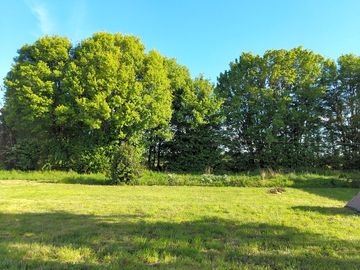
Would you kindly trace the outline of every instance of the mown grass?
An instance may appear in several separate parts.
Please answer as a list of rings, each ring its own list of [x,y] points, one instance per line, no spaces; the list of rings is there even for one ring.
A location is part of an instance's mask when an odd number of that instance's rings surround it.
[[[0,184],[0,269],[272,269],[358,269],[360,265],[360,215],[343,207],[347,200],[356,194],[357,189],[341,188],[307,188],[301,189],[287,188],[283,194],[269,194],[266,188],[163,186],[105,186],[41,183],[32,181],[2,180]]]
[[[275,172],[271,170],[257,170],[259,171],[246,172],[235,174],[212,175],[204,174],[192,174],[170,173],[148,171],[144,171],[141,177],[133,181],[131,185],[155,185],[178,186],[227,186],[250,187],[271,187],[275,186],[290,187],[351,187],[360,188],[360,171],[344,172],[338,171],[298,172]],[[40,182],[57,183],[106,185],[111,183],[104,174],[79,174],[75,172],[51,171],[10,171],[0,170],[0,180],[28,180]]]

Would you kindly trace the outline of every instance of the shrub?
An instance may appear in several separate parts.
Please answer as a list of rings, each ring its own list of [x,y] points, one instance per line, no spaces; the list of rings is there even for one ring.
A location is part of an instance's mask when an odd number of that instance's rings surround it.
[[[5,153],[5,157],[4,164],[6,169],[32,170],[36,169],[38,168],[39,152],[39,146],[33,142],[29,141],[25,141],[16,144],[9,148]]]
[[[77,156],[72,167],[79,173],[98,173],[105,172],[109,171],[111,162],[112,147],[111,146],[107,147],[100,147],[90,150],[85,151]]]
[[[230,179],[229,179],[227,175],[219,175],[203,174],[200,180],[200,183],[203,185],[216,186],[227,186],[231,185]]]
[[[132,182],[135,178],[140,177],[142,171],[142,167],[140,161],[141,160],[140,155],[136,150],[136,148],[126,143],[117,148],[114,152],[113,158],[110,171],[111,182],[114,184],[118,184],[123,183],[128,184]]]
[[[177,182],[176,175],[174,174],[167,174],[167,178],[168,182],[167,181],[168,185],[172,186],[170,185],[176,185],[178,181]]]

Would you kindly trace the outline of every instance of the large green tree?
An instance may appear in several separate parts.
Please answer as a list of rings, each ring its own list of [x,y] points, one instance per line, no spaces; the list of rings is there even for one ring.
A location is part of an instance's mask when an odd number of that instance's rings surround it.
[[[219,141],[217,141],[219,125],[219,109],[221,104],[217,98],[213,95],[213,85],[201,76],[195,79],[191,78],[189,71],[186,67],[180,65],[173,59],[166,59],[165,63],[172,93],[172,114],[170,125],[162,125],[150,130],[147,140],[149,144],[148,151],[148,166],[153,169],[162,170],[161,169],[183,171],[203,171],[207,168],[213,168],[220,160]]]
[[[68,103],[64,103],[59,113],[64,123],[70,123],[72,127],[83,126],[82,132],[87,134],[88,139],[84,148],[90,148],[94,145],[108,146],[112,144],[119,144],[124,141],[131,141],[139,146],[143,144],[141,141],[146,130],[154,128],[160,125],[165,125],[169,122],[171,115],[171,94],[163,57],[155,51],[150,51],[147,55],[138,38],[126,36],[119,34],[98,33],[91,38],[85,40],[74,50],[74,59],[68,71],[64,82],[71,96]],[[80,134],[80,139],[85,135]],[[77,149],[76,153],[82,152]]]
[[[104,164],[109,154],[106,149],[127,142],[140,146],[145,130],[166,124],[170,121],[172,97],[163,57],[155,51],[146,52],[138,38],[119,34],[97,33],[73,48],[66,38],[54,37],[43,37],[31,45],[25,45],[20,51],[15,64],[6,79],[5,119],[8,125],[15,130],[16,138],[27,142],[31,140],[40,143],[41,147],[35,147],[37,152],[32,156],[41,156],[55,168],[73,168],[80,171],[103,170],[94,158],[100,158]],[[29,168],[41,166],[46,161],[36,160]],[[88,166],[94,164],[94,169]]]
[[[28,169],[38,167],[45,163],[50,150],[49,145],[53,145],[61,131],[61,126],[58,124],[56,112],[58,106],[64,94],[64,90],[62,83],[65,72],[69,64],[71,45],[68,39],[62,37],[55,36],[41,38],[31,45],[24,45],[19,51],[15,63],[5,79],[5,84],[6,90],[5,94],[4,117],[6,124],[12,131],[15,136],[16,143],[9,151],[9,156],[19,169]]]
[[[360,57],[351,54],[341,56],[338,60],[338,65],[333,71],[332,84],[327,93],[327,108],[326,123],[329,146],[329,158],[333,160],[333,166],[344,168],[359,168],[360,160]]]
[[[224,117],[224,143],[233,163],[232,168],[237,169],[244,169],[269,166],[274,167],[287,167],[314,166],[322,143],[322,130],[323,102],[327,88],[324,82],[332,62],[325,59],[321,56],[310,51],[299,48],[288,50],[276,50],[268,51],[262,56],[257,56],[247,53],[242,54],[240,58],[230,65],[230,70],[220,75],[216,91],[217,95],[223,99],[222,113]]]
[[[176,88],[173,105],[174,109],[171,125],[174,135],[171,141],[168,141],[165,146],[166,152],[167,168],[172,170],[183,171],[201,171],[199,172],[211,171],[220,164],[220,143],[219,139],[220,123],[220,117],[219,112],[221,104],[220,100],[213,94],[214,87],[209,81],[200,76],[184,87]]]

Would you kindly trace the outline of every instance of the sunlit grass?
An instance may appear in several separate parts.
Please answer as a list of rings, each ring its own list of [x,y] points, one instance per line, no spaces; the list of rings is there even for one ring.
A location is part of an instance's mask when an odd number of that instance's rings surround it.
[[[1,180],[0,185],[0,269],[151,269],[155,268],[162,269],[357,269],[360,264],[360,216],[342,206],[359,190],[344,188],[305,188],[301,189],[287,188],[282,194],[269,194],[267,188],[160,186],[111,186],[79,185],[18,180]]]

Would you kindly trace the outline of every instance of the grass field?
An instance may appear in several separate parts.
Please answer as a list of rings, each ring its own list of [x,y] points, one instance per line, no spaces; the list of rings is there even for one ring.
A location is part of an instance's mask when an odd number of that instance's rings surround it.
[[[21,180],[0,180],[0,269],[360,269],[360,215],[342,207],[359,189],[341,188],[287,188],[283,194],[270,194],[264,186],[260,188],[181,186],[114,186],[49,183]]]

